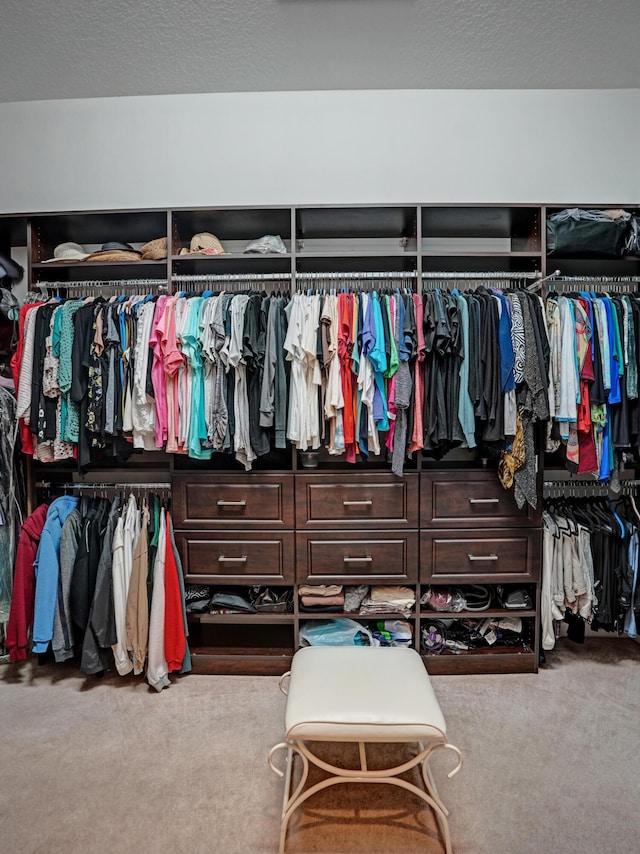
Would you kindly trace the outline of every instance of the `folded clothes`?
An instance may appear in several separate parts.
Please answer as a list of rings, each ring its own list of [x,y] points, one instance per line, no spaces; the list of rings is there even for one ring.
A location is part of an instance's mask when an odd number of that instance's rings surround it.
[[[321,606],[338,606],[343,607],[345,599],[343,594],[339,594],[332,596],[317,596],[301,595],[301,603],[306,607]]]
[[[400,613],[409,617],[415,604],[415,593],[411,588],[402,586],[375,586],[370,589],[370,594],[362,600],[359,611],[361,615],[370,614]]]
[[[306,585],[304,584],[299,586],[298,591],[300,596],[309,595],[322,597],[327,596],[334,596],[342,593],[343,587],[342,585]]]
[[[299,611],[307,613],[320,613],[339,614],[343,613],[344,609],[342,605],[314,605],[310,607],[306,606],[301,602],[299,604]]]
[[[384,603],[386,602],[375,603],[368,599],[364,599],[361,605],[358,614],[364,616],[396,614],[400,614],[405,617],[411,616],[413,608],[409,605],[404,605],[396,603]]]
[[[369,598],[374,602],[394,602],[415,604],[415,593],[411,588],[404,586],[372,586]]]

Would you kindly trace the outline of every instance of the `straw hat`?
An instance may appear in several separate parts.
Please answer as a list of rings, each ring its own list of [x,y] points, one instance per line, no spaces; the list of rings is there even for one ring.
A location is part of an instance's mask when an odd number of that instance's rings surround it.
[[[84,247],[79,244],[72,242],[65,242],[55,247],[54,252],[54,257],[46,260],[42,263],[83,261],[86,260],[89,254],[85,252]]]
[[[150,241],[141,246],[142,260],[159,260],[167,258],[167,237],[162,237]]]
[[[114,249],[112,250],[104,250],[95,252],[86,257],[87,262],[139,262],[141,258],[140,252],[126,250]]]
[[[205,232],[196,234],[192,237],[189,249],[184,248],[180,250],[180,255],[194,254],[215,255],[225,254],[224,248],[216,236],[210,233]]]

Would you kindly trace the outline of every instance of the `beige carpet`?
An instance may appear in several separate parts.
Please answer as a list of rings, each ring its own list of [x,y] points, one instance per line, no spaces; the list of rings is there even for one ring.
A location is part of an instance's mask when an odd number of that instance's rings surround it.
[[[208,852],[277,852],[282,783],[265,764],[269,748],[281,739],[284,699],[273,677],[185,677],[159,695],[140,682],[116,677],[85,680],[73,666],[29,666],[0,668],[0,707],[3,733],[0,742],[0,851],[15,854],[102,854]],[[449,738],[462,749],[466,764],[453,780],[446,780],[447,757],[433,761],[440,792],[451,811],[450,824],[455,854],[518,854],[630,852],[640,849],[640,645],[624,640],[595,638],[581,648],[563,640],[540,675],[437,677],[432,680],[447,720]],[[408,794],[381,786],[334,788],[318,795],[291,828],[288,849],[293,854],[305,852],[442,852],[432,815]]]

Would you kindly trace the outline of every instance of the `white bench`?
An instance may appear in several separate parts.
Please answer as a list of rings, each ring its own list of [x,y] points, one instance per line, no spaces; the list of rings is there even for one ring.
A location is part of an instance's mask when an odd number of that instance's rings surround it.
[[[428,763],[431,756],[439,749],[453,750],[458,758],[457,766],[447,775],[451,778],[463,764],[459,749],[447,742],[445,721],[419,654],[413,649],[385,647],[307,647],[296,651],[291,670],[280,679],[280,687],[287,696],[285,716],[285,740],[271,749],[268,759],[271,768],[285,780],[279,852],[284,852],[288,825],[292,814],[310,797],[329,786],[351,782],[382,783],[398,786],[418,796],[434,810],[447,854],[452,851],[447,818],[448,812],[438,795]],[[371,742],[417,744],[417,752],[392,767],[371,771],[367,764],[366,744]],[[307,742],[349,742],[359,744],[359,767],[348,769],[335,766],[315,755]],[[326,772],[329,776],[312,786],[305,788],[310,762]],[[424,788],[416,786],[399,775],[417,766],[421,766]],[[296,754],[302,759],[302,776],[295,789],[291,792],[293,765]],[[273,764],[274,754],[280,749],[287,749],[286,773]]]

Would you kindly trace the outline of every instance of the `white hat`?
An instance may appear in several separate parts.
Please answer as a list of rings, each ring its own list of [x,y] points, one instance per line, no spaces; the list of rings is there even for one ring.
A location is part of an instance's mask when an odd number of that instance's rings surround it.
[[[54,257],[50,259],[46,259],[43,263],[71,261],[84,261],[90,253],[86,253],[81,245],[73,242],[66,242],[55,247],[54,252]]]

